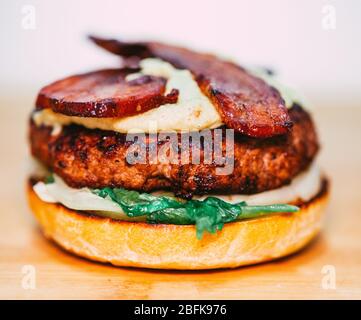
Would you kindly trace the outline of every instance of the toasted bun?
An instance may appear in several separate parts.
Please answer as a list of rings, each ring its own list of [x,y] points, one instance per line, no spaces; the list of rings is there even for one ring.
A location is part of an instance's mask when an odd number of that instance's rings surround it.
[[[35,193],[29,183],[27,192],[30,205],[46,237],[53,240],[65,249],[83,257],[98,261],[110,263],[117,266],[125,266],[164,269],[201,269],[230,268],[263,262],[288,255],[302,248],[319,232],[328,195],[327,180],[316,197],[307,203],[302,204],[300,212],[290,214],[280,214],[254,219],[225,224],[223,230],[214,235],[205,234],[201,240],[196,239],[195,226],[187,225],[148,224],[141,222],[131,222],[114,220],[92,215],[69,209],[59,204],[44,203]]]

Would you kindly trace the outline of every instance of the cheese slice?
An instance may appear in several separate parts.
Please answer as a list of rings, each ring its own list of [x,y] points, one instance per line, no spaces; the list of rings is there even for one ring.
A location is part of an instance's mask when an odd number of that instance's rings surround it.
[[[46,109],[35,112],[33,116],[34,122],[38,125],[45,125],[53,127],[53,135],[60,133],[62,127],[71,124],[78,124],[90,129],[97,129],[108,130],[123,133],[143,133],[197,131],[215,128],[223,125],[220,115],[210,100],[203,94],[194,78],[189,70],[182,70],[174,68],[172,65],[162,60],[154,58],[147,58],[140,62],[140,72],[128,75],[127,80],[132,80],[143,75],[161,76],[167,79],[166,90],[167,94],[173,89],[179,89],[179,95],[177,103],[173,104],[166,104],[137,115],[123,118],[100,118],[68,116],[54,112],[50,109]],[[279,83],[275,77],[268,75],[261,69],[249,68],[249,72],[257,76],[262,78],[271,85],[277,88],[285,100],[287,107],[291,107],[293,102],[299,100],[293,91]]]
[[[46,184],[43,182],[36,183],[33,188],[35,192],[42,201],[50,203],[59,203],[70,209],[95,212],[96,214],[122,220],[141,221],[146,217],[131,218],[126,215],[118,204],[107,198],[103,198],[93,193],[90,189],[86,188],[77,189],[69,187],[59,176],[54,175],[54,183]],[[291,184],[280,188],[252,195],[242,195],[238,194],[228,195],[212,195],[230,203],[245,201],[250,205],[260,205],[283,204],[291,203],[298,200],[307,201],[313,198],[319,192],[321,185],[321,177],[319,167],[314,163],[308,170],[300,174],[293,180]],[[168,192],[154,192],[153,195],[172,195]],[[207,196],[195,196],[194,199],[203,199]]]
[[[179,95],[177,103],[173,104],[166,104],[150,110],[144,113],[124,118],[97,118],[68,116],[53,112],[51,109],[46,109],[36,112],[33,116],[34,122],[38,125],[46,125],[58,128],[52,132],[57,135],[60,126],[68,125],[72,123],[84,126],[90,129],[96,129],[109,130],[124,133],[137,132],[152,133],[165,131],[169,132],[194,131],[218,127],[223,125],[219,114],[214,106],[210,101],[201,91],[189,70],[178,70],[168,63],[158,59],[149,58],[142,60],[140,64],[142,70],[138,73],[128,75],[128,81],[142,75],[149,75],[165,77],[168,81],[166,87],[166,94],[173,89],[179,89]]]

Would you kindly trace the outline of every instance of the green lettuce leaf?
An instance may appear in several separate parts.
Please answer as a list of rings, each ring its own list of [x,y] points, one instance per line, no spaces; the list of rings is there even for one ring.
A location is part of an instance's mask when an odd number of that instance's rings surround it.
[[[282,204],[259,206],[250,206],[245,202],[241,202],[233,204],[224,201],[218,198],[210,196],[202,200],[191,200],[183,202],[168,196],[156,196],[145,193],[141,193],[120,188],[106,188],[92,191],[102,198],[109,198],[118,204],[126,214],[130,217],[146,216],[148,223],[162,223],[184,225],[195,223],[197,238],[201,239],[204,232],[215,233],[223,228],[224,224],[232,221],[251,218],[255,218],[269,214],[286,212],[288,213],[300,210],[297,206]]]
[[[55,180],[53,174],[50,174],[46,176],[44,180],[45,184],[50,184],[55,182]]]

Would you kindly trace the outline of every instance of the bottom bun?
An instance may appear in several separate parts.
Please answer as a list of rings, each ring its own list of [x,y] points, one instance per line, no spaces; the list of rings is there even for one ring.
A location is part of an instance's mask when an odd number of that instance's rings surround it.
[[[290,254],[305,246],[319,231],[321,227],[323,214],[328,199],[328,184],[325,179],[322,189],[316,197],[310,201],[301,205],[299,212],[287,214],[277,214],[264,217],[225,224],[223,230],[214,235],[205,233],[200,241],[196,237],[195,226],[189,225],[149,224],[141,222],[135,222],[121,221],[97,216],[69,209],[59,204],[47,203],[42,201],[34,192],[30,182],[27,191],[30,205],[46,237],[53,240],[62,247],[71,252],[83,257],[93,260],[110,263],[117,266],[125,266],[164,269],[187,269],[191,270],[202,269],[229,268],[258,263],[282,257]]]

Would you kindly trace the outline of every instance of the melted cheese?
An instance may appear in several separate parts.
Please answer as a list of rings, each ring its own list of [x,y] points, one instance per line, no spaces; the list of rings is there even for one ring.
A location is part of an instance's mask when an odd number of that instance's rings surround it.
[[[136,221],[145,219],[145,216],[141,219],[137,218],[131,218],[126,215],[118,204],[107,198],[100,197],[91,192],[91,190],[87,188],[83,188],[79,189],[71,188],[58,176],[54,175],[54,183],[46,184],[42,182],[36,183],[33,188],[36,193],[42,201],[49,203],[59,203],[70,209],[84,211],[91,211],[104,216],[109,216],[107,217],[123,220],[129,220]]]
[[[87,188],[77,189],[71,188],[59,177],[55,175],[55,182],[50,184],[39,182],[33,186],[34,190],[41,200],[50,203],[60,203],[66,207],[74,210],[93,211],[100,215],[123,220],[130,220],[135,221],[135,218],[129,218],[122,210],[119,205],[106,198],[105,199],[94,194]],[[291,203],[298,200],[307,201],[313,198],[319,192],[321,185],[321,178],[320,171],[317,165],[313,164],[306,172],[302,173],[294,179],[290,185],[253,195],[212,195],[230,203],[245,201],[250,205],[267,205],[274,204]],[[153,195],[170,195],[166,192],[157,192]],[[204,199],[206,196],[194,197],[196,199]],[[146,218],[140,216],[137,221]]]
[[[197,131],[221,126],[222,122],[219,114],[214,106],[210,101],[201,91],[198,85],[189,71],[176,69],[170,64],[158,59],[149,58],[142,60],[140,64],[141,70],[139,73],[128,75],[128,81],[142,75],[149,75],[165,77],[168,81],[166,87],[166,94],[173,89],[179,89],[179,95],[177,103],[173,104],[166,104],[141,114],[136,115],[124,118],[100,118],[78,117],[68,116],[56,113],[49,109],[46,109],[35,113],[33,119],[37,125],[44,125],[53,126],[57,129],[53,132],[55,134],[59,132],[59,126],[68,125],[72,123],[82,125],[90,129],[96,129],[109,130],[123,133],[134,132],[142,132],[149,133],[165,131]]]
[[[300,200],[305,202],[311,200],[319,191],[321,187],[321,176],[319,168],[314,162],[309,169],[295,177],[289,185],[279,188],[251,195],[232,194],[230,195],[217,195],[218,198],[230,203],[235,203],[245,201],[250,205],[264,205],[286,203],[291,203]],[[204,199],[205,195],[201,197],[194,197],[197,199]]]
[[[247,69],[247,71],[255,76],[260,78],[264,80],[267,84],[277,89],[284,100],[285,104],[288,109],[292,107],[293,103],[297,103],[303,106],[306,104],[305,101],[304,97],[300,95],[292,88],[283,84],[279,80],[275,75],[271,75],[267,73],[264,69],[258,68],[251,68],[251,67]]]
[[[151,58],[140,61],[141,72],[128,75],[127,79],[131,80],[143,75],[161,76],[167,79],[166,93],[168,93],[173,89],[179,89],[179,95],[177,103],[173,104],[166,104],[159,107],[140,114],[124,118],[99,118],[67,116],[47,109],[36,112],[32,117],[37,125],[45,125],[54,127],[52,134],[55,135],[61,131],[62,126],[73,124],[81,125],[90,129],[98,129],[114,131],[122,133],[138,132],[151,133],[166,131],[169,132],[174,131],[178,132],[185,131],[197,131],[219,127],[223,124],[219,114],[214,106],[206,96],[201,91],[189,70],[180,70],[175,68],[170,64],[159,59]],[[274,76],[270,76],[261,69],[249,68],[248,71],[256,76],[260,77],[269,84],[277,88],[285,100],[287,107],[291,107],[294,101],[303,101],[292,90],[280,84]]]

